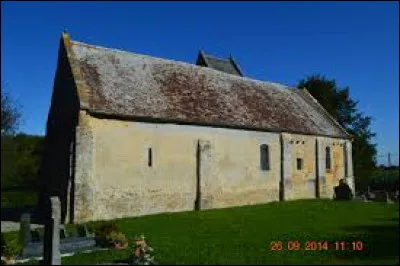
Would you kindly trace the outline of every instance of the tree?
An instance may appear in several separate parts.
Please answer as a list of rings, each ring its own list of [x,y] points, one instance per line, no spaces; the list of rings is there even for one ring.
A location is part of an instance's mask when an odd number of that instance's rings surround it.
[[[39,168],[44,147],[44,136],[38,136],[22,134],[19,134],[15,136],[2,136],[1,159],[1,185],[2,189],[16,187],[28,187],[37,190],[39,187],[40,178],[39,173]]]
[[[370,128],[372,118],[361,113],[357,108],[358,101],[351,99],[349,95],[349,87],[339,88],[335,80],[328,80],[325,76],[318,74],[308,76],[304,79],[300,80],[297,86],[299,88],[306,88],[341,126],[345,128],[349,134],[353,135],[353,158],[355,182],[357,190],[365,190],[372,176],[372,172],[376,167],[376,145],[372,142],[375,135]]]
[[[4,91],[4,85],[2,81],[1,94],[1,136],[14,134],[18,128],[21,117],[21,114],[18,107],[17,106],[10,96],[8,92]]]

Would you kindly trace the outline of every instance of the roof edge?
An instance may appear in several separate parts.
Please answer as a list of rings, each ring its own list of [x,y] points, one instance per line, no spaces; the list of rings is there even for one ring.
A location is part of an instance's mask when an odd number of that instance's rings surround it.
[[[321,112],[322,110],[323,115],[333,122],[344,134],[348,136],[349,139],[353,139],[353,135],[347,132],[347,130],[339,124],[333,116],[317,101],[315,97],[313,97],[311,93],[304,87],[300,89],[300,90],[304,92],[304,94],[308,96],[316,105]]]
[[[200,53],[199,54],[202,58],[204,62],[206,65],[206,67],[209,67],[209,63],[206,58],[206,56],[203,50],[201,49],[200,48]]]
[[[76,87],[81,109],[86,109],[90,108],[90,93],[89,89],[85,84],[82,77],[80,67],[76,60],[75,59],[75,54],[71,48],[72,45],[69,33],[68,33],[64,31],[62,34],[62,39],[64,47],[65,47],[67,59],[69,63],[75,84]]]
[[[241,76],[243,77],[244,76],[242,71],[241,69],[234,58],[231,56],[230,55],[229,59],[233,65],[240,75]]]

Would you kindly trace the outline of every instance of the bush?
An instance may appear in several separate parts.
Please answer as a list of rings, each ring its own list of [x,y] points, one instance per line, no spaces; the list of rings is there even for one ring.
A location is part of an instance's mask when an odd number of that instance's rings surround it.
[[[105,221],[107,222],[102,222],[94,229],[98,232],[110,233],[113,232],[117,231],[117,227],[115,222],[113,221]]]
[[[16,256],[20,254],[22,251],[22,246],[17,239],[12,239],[8,241],[5,244],[2,254],[4,256],[7,258],[11,258]]]
[[[94,231],[95,235],[96,244],[102,247],[110,247],[114,245],[114,243],[111,239],[111,235],[114,234],[113,236],[115,237],[115,233],[118,231],[115,222],[109,221],[105,222],[103,222],[98,225],[95,229]]]
[[[126,236],[121,232],[114,232],[116,231],[112,232],[107,237],[108,242],[110,243],[117,248],[123,249],[121,248],[126,248],[128,244],[128,240]]]

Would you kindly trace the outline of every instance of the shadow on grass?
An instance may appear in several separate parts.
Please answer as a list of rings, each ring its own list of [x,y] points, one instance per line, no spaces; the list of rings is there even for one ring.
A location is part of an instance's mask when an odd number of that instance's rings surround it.
[[[344,229],[355,233],[345,239],[338,239],[338,241],[345,241],[348,243],[346,251],[335,251],[335,257],[342,259],[349,259],[368,260],[372,261],[379,260],[392,260],[399,259],[399,225],[392,222],[399,219],[389,219],[387,224],[349,227]],[[352,242],[356,242],[361,240],[362,244],[362,250],[353,250],[353,246]]]

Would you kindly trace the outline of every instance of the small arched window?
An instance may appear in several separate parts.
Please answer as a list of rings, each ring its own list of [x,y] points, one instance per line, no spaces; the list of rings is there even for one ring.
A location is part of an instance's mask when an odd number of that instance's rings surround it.
[[[262,144],[260,147],[260,162],[261,170],[265,171],[270,170],[269,153],[269,146],[266,144]]]

